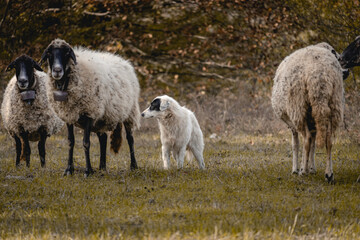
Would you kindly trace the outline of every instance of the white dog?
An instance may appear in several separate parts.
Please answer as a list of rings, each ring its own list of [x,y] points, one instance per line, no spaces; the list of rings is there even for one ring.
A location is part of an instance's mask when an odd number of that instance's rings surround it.
[[[200,168],[203,169],[205,168],[203,157],[204,142],[203,141],[203,135],[195,115],[190,110],[185,107],[180,106],[178,102],[172,98],[166,95],[155,97],[147,109],[142,112],[142,117],[147,118],[155,117],[158,121],[161,135],[162,149],[162,157],[164,164],[164,168],[167,169],[170,167],[170,152],[172,152],[173,156],[177,162],[177,167],[182,169],[186,150],[191,151],[197,160]]]

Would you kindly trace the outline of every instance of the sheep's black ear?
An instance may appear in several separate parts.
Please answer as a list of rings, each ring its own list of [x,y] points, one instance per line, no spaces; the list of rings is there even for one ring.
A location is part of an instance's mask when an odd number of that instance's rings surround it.
[[[33,68],[34,68],[39,71],[42,71],[43,73],[43,70],[40,66],[36,61],[32,60],[32,64]]]
[[[343,75],[343,80],[344,80],[348,77],[350,73],[349,69],[346,69],[345,71],[345,69],[342,71]]]
[[[6,69],[6,71],[10,71],[11,70],[15,67],[16,63],[16,60],[15,60],[9,64]]]
[[[68,50],[68,54],[69,54],[71,58],[74,62],[75,66],[77,64],[76,57],[74,52],[72,48],[69,48]]]
[[[47,47],[44,51],[41,57],[40,63],[41,65],[47,60],[49,56],[48,54],[52,47],[52,45],[51,45]]]

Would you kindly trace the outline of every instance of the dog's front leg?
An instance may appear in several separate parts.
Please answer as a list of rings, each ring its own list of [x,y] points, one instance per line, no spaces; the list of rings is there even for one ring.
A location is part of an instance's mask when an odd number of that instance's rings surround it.
[[[163,146],[162,144],[162,157],[164,165],[164,169],[169,169],[170,165],[170,148],[169,146],[164,144]]]
[[[177,165],[178,169],[183,168],[184,160],[186,152],[186,147],[182,147],[184,148],[180,148],[175,154],[175,156],[174,156],[177,162]]]

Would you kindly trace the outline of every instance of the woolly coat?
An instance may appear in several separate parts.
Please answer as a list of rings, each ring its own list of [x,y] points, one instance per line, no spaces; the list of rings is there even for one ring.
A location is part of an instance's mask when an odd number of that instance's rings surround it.
[[[56,112],[62,120],[69,124],[74,124],[78,126],[77,122],[82,115],[86,115],[94,120],[94,124],[93,131],[100,132],[111,131],[115,129],[118,123],[127,121],[135,128],[140,128],[140,113],[138,101],[140,90],[139,84],[134,69],[130,63],[119,56],[110,53],[95,51],[80,47],[73,48],[77,62],[76,66],[72,59],[69,60],[70,74],[69,84],[67,89],[68,95],[67,100],[62,102],[54,100],[53,91],[57,90],[55,86],[55,81],[51,76],[51,72],[50,67],[48,73],[50,77],[48,84],[48,94],[49,100]],[[60,45],[67,42],[55,39],[53,43]]]
[[[49,103],[46,92],[46,82],[48,82],[48,77],[45,73],[38,71],[34,71],[35,86],[33,88],[36,92],[36,97],[32,104],[29,105],[21,99],[21,95],[17,83],[16,75],[11,79],[6,88],[1,108],[1,112],[4,126],[11,136],[19,135],[21,131],[27,131],[29,134],[29,139],[33,141],[37,141],[39,136],[37,132],[42,126],[49,136],[58,132],[63,127],[64,123],[56,114],[54,110]]]
[[[323,147],[327,132],[334,133],[336,129],[343,120],[344,104],[342,69],[334,54],[330,50],[331,46],[325,43],[316,45],[312,45],[296,51],[284,59],[279,66],[276,72],[272,94],[272,105],[276,116],[286,122],[294,130],[304,133],[304,127],[307,121],[311,121],[310,116],[314,120],[317,133],[316,138],[319,147]]]

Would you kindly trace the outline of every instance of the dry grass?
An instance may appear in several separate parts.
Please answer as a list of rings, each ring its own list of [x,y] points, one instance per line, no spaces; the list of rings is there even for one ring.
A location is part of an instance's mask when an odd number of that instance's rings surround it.
[[[359,146],[344,138],[336,140],[333,153],[336,185],[328,185],[324,179],[324,155],[322,150],[317,152],[318,174],[302,177],[291,175],[291,156],[290,137],[287,132],[275,135],[267,134],[260,136],[248,134],[239,134],[232,137],[220,137],[216,139],[206,139],[205,160],[208,168],[204,171],[199,171],[196,162],[188,162],[182,170],[163,171],[160,159],[160,141],[157,133],[137,133],[135,137],[139,170],[130,172],[128,150],[125,144],[118,155],[108,154],[108,173],[98,172],[87,179],[83,175],[85,165],[80,134],[76,134],[75,164],[76,170],[75,175],[68,177],[61,177],[66,164],[67,149],[66,137],[62,135],[51,137],[47,143],[47,167],[41,170],[35,145],[31,145],[33,150],[30,170],[25,167],[15,168],[13,142],[9,137],[1,133],[0,192],[0,238],[42,239],[126,239],[133,238],[156,239],[261,239],[265,238],[278,239],[360,239],[360,200],[359,196],[360,184],[355,183],[359,172]],[[93,167],[97,168],[99,155],[97,139],[93,135],[91,153]]]

